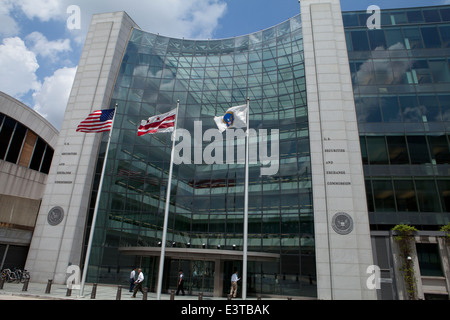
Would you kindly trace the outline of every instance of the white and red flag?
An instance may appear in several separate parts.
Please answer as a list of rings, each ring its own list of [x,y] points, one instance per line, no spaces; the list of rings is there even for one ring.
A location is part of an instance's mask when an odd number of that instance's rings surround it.
[[[138,136],[144,136],[142,135],[161,133],[166,133],[173,132],[175,128],[177,110],[176,109],[161,115],[151,117],[147,120],[143,120],[138,130]]]

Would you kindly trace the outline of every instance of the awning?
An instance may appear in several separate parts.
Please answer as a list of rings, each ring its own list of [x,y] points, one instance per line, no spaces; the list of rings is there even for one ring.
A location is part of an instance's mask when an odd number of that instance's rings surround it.
[[[243,260],[243,252],[234,250],[207,249],[195,248],[172,248],[166,248],[165,253],[165,257],[170,258],[192,260],[206,260],[210,261],[215,260]],[[124,255],[147,256],[155,256],[159,257],[161,254],[161,247],[120,247],[119,252]],[[250,261],[275,261],[280,258],[280,254],[260,252],[247,252],[247,259]]]

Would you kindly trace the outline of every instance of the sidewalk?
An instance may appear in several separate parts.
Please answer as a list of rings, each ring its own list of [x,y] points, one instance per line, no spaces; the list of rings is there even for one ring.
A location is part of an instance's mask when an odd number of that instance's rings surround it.
[[[3,287],[0,291],[0,297],[4,300],[8,300],[8,297],[18,297],[34,299],[38,298],[44,300],[82,300],[86,301],[91,300],[91,295],[93,288],[93,284],[86,284],[83,297],[80,297],[80,290],[72,290],[71,296],[67,296],[67,286],[54,284],[51,285],[50,293],[46,293],[47,284],[34,283],[30,282],[26,291],[23,291],[24,287],[24,283],[7,283],[5,282]],[[95,300],[117,300],[118,286],[98,285],[96,291]],[[138,301],[143,300],[143,294],[140,292],[137,293],[136,298],[132,298],[132,294],[127,286],[122,286],[120,296],[120,300],[131,300]],[[198,295],[191,295],[181,296],[174,296],[175,300],[185,301],[190,300],[199,300]],[[147,292],[147,300],[156,300],[157,296],[156,292]],[[219,298],[204,296],[202,300],[227,300],[227,298]],[[161,294],[161,300],[170,300],[170,294]],[[247,300],[256,300],[256,297],[251,297]]]

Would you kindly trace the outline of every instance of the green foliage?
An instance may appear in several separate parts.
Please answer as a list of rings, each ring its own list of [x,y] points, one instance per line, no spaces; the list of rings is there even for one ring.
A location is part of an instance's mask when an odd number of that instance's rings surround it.
[[[402,259],[402,265],[399,270],[403,273],[404,282],[405,280],[406,291],[410,300],[416,300],[416,283],[414,271],[414,264],[411,258],[412,247],[414,243],[414,232],[418,231],[415,227],[407,225],[402,224],[394,227],[392,230],[396,232],[396,234],[393,239],[398,243],[400,251],[400,256]]]

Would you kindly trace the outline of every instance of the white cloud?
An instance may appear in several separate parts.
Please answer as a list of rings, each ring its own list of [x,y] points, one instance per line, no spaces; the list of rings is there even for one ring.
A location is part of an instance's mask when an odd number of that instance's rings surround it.
[[[29,19],[37,18],[42,21],[46,22],[52,20],[60,20],[62,17],[62,13],[65,12],[66,5],[64,4],[68,1],[52,0],[17,0],[13,3],[22,10]]]
[[[39,67],[35,53],[29,51],[25,45],[24,41],[17,37],[12,38],[6,38],[0,46],[0,90],[16,98],[20,98],[32,90],[38,90],[40,86],[36,73]]]
[[[34,32],[26,37],[26,40],[32,44],[31,50],[42,57],[49,58],[53,60],[57,59],[58,54],[71,51],[70,39],[64,39],[53,41],[49,41],[42,33],[38,32]]]
[[[20,30],[19,26],[15,20],[9,16],[5,14],[0,14],[0,36],[2,36],[9,37],[18,35]]]
[[[71,0],[0,0],[0,4],[3,8],[0,14],[9,14],[15,8],[22,11],[29,19],[38,19],[44,22],[52,20],[65,21],[71,16],[67,12],[67,8],[74,4],[80,7],[83,33],[86,34],[92,15],[98,13],[120,11],[126,11],[136,22],[142,28],[147,31],[173,37],[198,38],[211,38],[220,18],[226,13],[227,5],[224,0],[154,0],[150,1],[132,0],[122,1],[124,0],[80,0],[75,2]]]
[[[33,94],[34,102],[34,110],[38,112],[57,128],[59,130],[63,120],[65,111],[71,91],[77,68],[66,68],[66,67],[56,71],[52,76],[45,78],[41,88]]]

